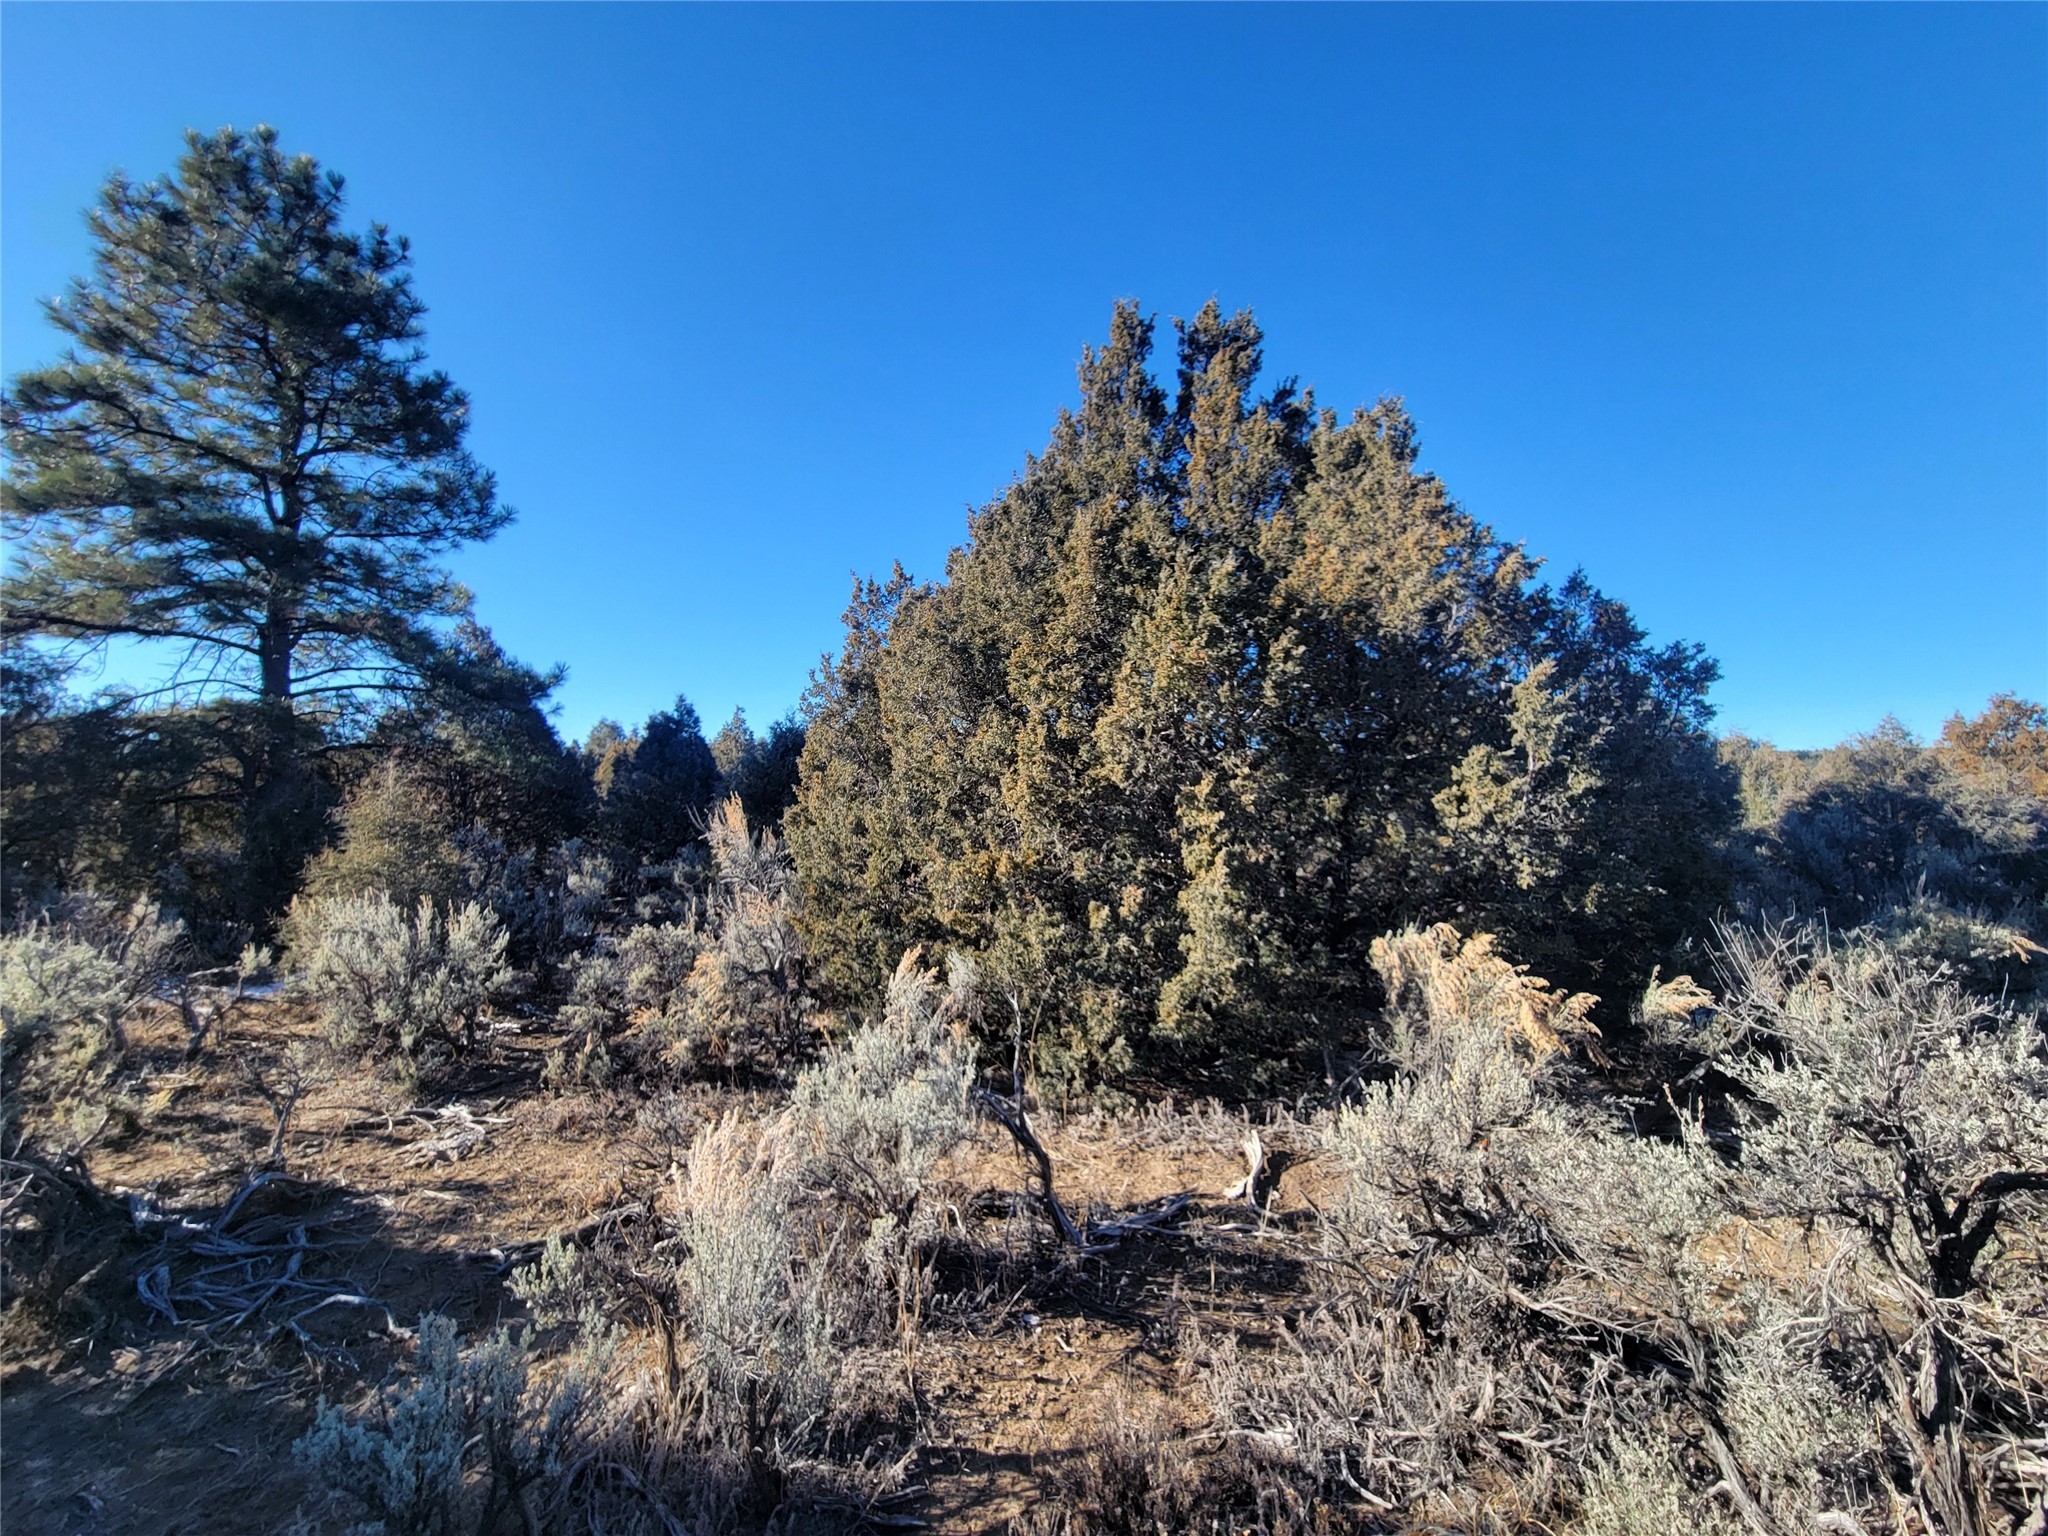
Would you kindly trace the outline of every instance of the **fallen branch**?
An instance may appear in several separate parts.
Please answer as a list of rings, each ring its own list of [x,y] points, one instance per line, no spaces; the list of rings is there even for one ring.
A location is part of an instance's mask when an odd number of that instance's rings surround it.
[[[1060,1241],[1071,1247],[1085,1249],[1086,1241],[1065,1210],[1054,1189],[1052,1164],[1049,1154],[1032,1131],[1024,1108],[1022,1087],[1019,1081],[1014,1102],[977,1085],[973,1091],[975,1101],[1003,1125],[1035,1164],[1043,1198]]]
[[[1247,1162],[1248,1170],[1244,1178],[1223,1193],[1221,1198],[1228,1200],[1243,1200],[1255,1209],[1260,1209],[1259,1186],[1266,1169],[1266,1153],[1256,1129],[1248,1128],[1241,1147]]]
[[[1089,1224],[1085,1233],[1084,1253],[1106,1251],[1127,1237],[1159,1231],[1179,1216],[1194,1199],[1193,1191],[1185,1191],[1166,1198],[1161,1204],[1152,1209],[1132,1213],[1113,1221]]]
[[[548,1237],[482,1250],[463,1251],[459,1256],[463,1262],[487,1264],[500,1274],[537,1260],[550,1242],[558,1242],[566,1248],[587,1248],[609,1229],[630,1220],[643,1219],[650,1213],[644,1202],[633,1202],[614,1207],[574,1227]]]
[[[416,1167],[435,1162],[457,1162],[475,1153],[485,1144],[489,1127],[510,1123],[508,1117],[495,1115],[477,1116],[467,1105],[451,1104],[436,1112],[429,1123],[440,1127],[437,1134],[408,1148],[407,1161]]]
[[[164,1243],[159,1260],[136,1275],[136,1295],[146,1308],[173,1326],[197,1325],[208,1338],[230,1334],[274,1302],[290,1300],[302,1316],[329,1303],[375,1305],[340,1283],[307,1277],[305,1264],[324,1248],[311,1234],[316,1222],[303,1215],[277,1212],[238,1222],[252,1196],[270,1187],[287,1186],[318,1192],[323,1187],[273,1170],[242,1184],[210,1223],[158,1208],[146,1195],[128,1194],[128,1216],[138,1232],[158,1231]]]

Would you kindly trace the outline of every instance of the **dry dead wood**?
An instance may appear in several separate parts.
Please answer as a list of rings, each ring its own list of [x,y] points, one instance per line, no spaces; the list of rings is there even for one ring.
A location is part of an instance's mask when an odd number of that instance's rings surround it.
[[[314,1234],[325,1221],[287,1210],[243,1219],[250,1199],[265,1190],[325,1192],[324,1187],[272,1170],[243,1183],[210,1222],[159,1208],[148,1196],[128,1195],[129,1218],[139,1233],[155,1233],[162,1241],[161,1257],[136,1276],[137,1298],[152,1312],[174,1326],[199,1325],[208,1338],[223,1338],[275,1303],[295,1309],[280,1325],[297,1333],[299,1321],[313,1312],[335,1305],[374,1307],[380,1304],[338,1282],[307,1275],[306,1266],[327,1248]]]
[[[1062,1242],[1072,1248],[1086,1248],[1086,1240],[1067,1213],[1055,1190],[1051,1157],[1031,1128],[1025,1108],[1022,1083],[1017,1081],[1014,1100],[1006,1099],[978,1085],[973,1089],[975,1102],[1006,1128],[1021,1149],[1034,1162],[1042,1196],[1056,1232]]]
[[[479,1115],[466,1105],[457,1103],[448,1105],[433,1114],[428,1123],[436,1128],[435,1134],[407,1148],[406,1160],[415,1166],[438,1162],[458,1162],[480,1150],[487,1139],[490,1127],[509,1124],[509,1117],[489,1114]]]
[[[547,1237],[481,1250],[464,1251],[459,1257],[465,1262],[488,1265],[495,1272],[504,1273],[538,1259],[549,1243],[554,1240],[569,1248],[587,1248],[606,1232],[629,1221],[644,1219],[650,1214],[645,1202],[630,1202],[613,1207],[578,1225]]]
[[[1247,1163],[1247,1172],[1244,1178],[1222,1193],[1221,1198],[1228,1200],[1242,1200],[1256,1209],[1260,1208],[1259,1191],[1261,1181],[1265,1175],[1267,1159],[1265,1148],[1255,1128],[1248,1128],[1241,1147]]]

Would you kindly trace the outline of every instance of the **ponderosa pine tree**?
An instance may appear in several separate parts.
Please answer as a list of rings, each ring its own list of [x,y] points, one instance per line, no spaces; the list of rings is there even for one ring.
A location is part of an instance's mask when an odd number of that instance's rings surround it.
[[[1248,313],[1226,318],[1213,304],[1178,329],[1178,387],[1172,400],[1148,372],[1151,323],[1120,305],[1106,347],[1083,355],[1080,403],[1008,490],[975,514],[942,582],[867,584],[857,591],[843,652],[815,681],[799,796],[787,824],[803,885],[805,930],[828,987],[871,990],[909,942],[974,949],[1037,1020],[1043,1061],[1076,1072],[1117,1071],[1150,1041],[1266,1059],[1341,1039],[1370,997],[1368,946],[1390,927],[1445,919],[1500,932],[1508,951],[1620,998],[1689,924],[1711,911],[1732,795],[1705,729],[1712,664],[1690,645],[1651,650],[1624,610],[1575,577],[1561,592],[1534,585],[1535,562],[1467,515],[1417,463],[1413,424],[1393,400],[1341,421],[1287,383],[1258,396],[1262,338]]]
[[[274,843],[272,861],[291,862],[293,839],[254,838],[254,828],[311,808],[302,768],[306,748],[349,704],[365,705],[414,681],[436,651],[437,623],[467,612],[468,598],[433,558],[460,543],[489,537],[508,522],[491,477],[464,449],[469,403],[418,347],[423,307],[411,287],[407,244],[376,224],[362,235],[344,230],[342,180],[305,156],[286,156],[272,130],[194,135],[173,175],[139,185],[117,175],[89,216],[94,270],[46,308],[73,344],[56,365],[19,374],[0,405],[12,470],[3,495],[13,543],[3,592],[6,633],[88,647],[139,639],[176,648],[177,666],[159,696],[207,709],[210,727],[235,738],[248,826],[255,841]]]

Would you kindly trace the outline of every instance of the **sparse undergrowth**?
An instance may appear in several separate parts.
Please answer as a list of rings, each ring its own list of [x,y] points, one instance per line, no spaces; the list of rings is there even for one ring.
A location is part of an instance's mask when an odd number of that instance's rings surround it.
[[[905,1519],[1018,1536],[1130,1532],[1517,1531],[1642,1536],[1667,1530],[1991,1536],[2020,1528],[2048,1491],[2043,1189],[2048,1183],[2048,1077],[2039,1024],[1870,939],[1724,932],[1715,994],[1684,976],[1656,984],[1639,1007],[1635,1041],[1652,1091],[1631,1097],[1586,1004],[1511,965],[1490,942],[1440,929],[1391,935],[1373,950],[1389,1000],[1365,1086],[1305,1120],[1157,1107],[1066,1122],[1034,1108],[1081,1243],[1063,1242],[1010,1139],[973,1118],[975,967],[906,956],[877,1012],[768,1086],[743,1090],[668,1070],[552,1093],[539,1080],[563,1031],[442,1037],[441,1088],[524,1072],[523,1101],[360,1099],[368,1080],[332,1068],[334,1003],[316,988],[255,1005],[188,1059],[183,1013],[130,987],[116,1091],[141,1108],[132,1128],[8,1196],[10,1266],[25,1241],[89,1251],[113,1285],[79,1289],[31,1335],[38,1271],[10,1269],[10,1340],[65,1355],[91,1337],[218,1383],[264,1371],[300,1404],[270,1448],[299,1454],[258,1528],[400,1532],[835,1530]],[[196,1163],[126,1209],[100,1194],[205,1135],[178,1098],[244,1105],[229,1181]],[[409,1304],[383,1278],[420,1211],[464,1234],[452,1252],[419,1227]],[[445,965],[446,933],[395,911],[372,914],[404,952]],[[84,987],[64,1006],[96,1030],[113,992]],[[582,1206],[541,1213],[567,1177],[588,1179]],[[157,1272],[150,1322],[117,1301]],[[171,1192],[198,1177],[220,1193],[179,1213]],[[64,972],[118,977],[112,948]],[[292,1089],[309,1048],[328,1064]]]

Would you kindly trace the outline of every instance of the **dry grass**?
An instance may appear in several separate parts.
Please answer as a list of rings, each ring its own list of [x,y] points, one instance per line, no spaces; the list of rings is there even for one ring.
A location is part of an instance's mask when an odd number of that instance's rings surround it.
[[[1912,1447],[1886,1430],[1882,1349],[1912,1349],[1926,1309],[1875,1274],[1846,1229],[1727,1205],[1703,1137],[1664,1144],[1626,1134],[1569,1054],[1571,1007],[1481,951],[1430,944],[1436,964],[1482,968],[1497,986],[1428,982],[1463,1010],[1463,1036],[1422,1004],[1407,1022],[1394,1075],[1339,1116],[1154,1103],[1119,1115],[1033,1107],[1033,1127],[1095,1252],[1060,1243],[1030,1190],[1035,1168],[996,1127],[957,1124],[936,1108],[958,1067],[940,1062],[909,1101],[875,1093],[849,1041],[804,1091],[675,1079],[563,1091],[543,1085],[553,1021],[492,1021],[428,1099],[361,1064],[341,1063],[306,1084],[280,1140],[275,1087],[324,1031],[312,1009],[286,995],[248,1004],[190,1061],[182,1014],[166,1005],[133,1018],[121,1091],[143,1108],[131,1129],[90,1146],[82,1167],[119,1204],[50,1212],[59,1294],[6,1313],[4,1517],[9,1528],[115,1532],[282,1530],[315,1490],[289,1454],[323,1398],[360,1417],[413,1381],[421,1315],[449,1317],[469,1350],[524,1322],[535,1404],[578,1346],[580,1308],[619,1330],[609,1392],[531,1514],[535,1529],[828,1529],[918,1519],[934,1530],[1064,1536],[1085,1532],[1530,1531],[1646,1536],[1673,1517],[1716,1531],[1756,1518],[1785,1533],[1839,1513],[1873,1536],[1941,1530],[1886,1486]],[[1972,1430],[1979,1484],[2001,1513],[2039,1496],[2047,1467],[2014,1418],[2008,1437]],[[2040,1296],[2039,1243],[2023,1228],[1985,1256],[2005,1297]],[[1988,1414],[2025,1413],[1989,1356],[1967,1365]],[[915,1011],[928,1057],[945,1050],[936,979]],[[263,1249],[224,1273],[195,1230]],[[1956,1338],[1992,1341],[1990,1314],[1935,1313]],[[1253,1129],[1266,1165],[1256,1204],[1237,1194]],[[159,1269],[178,1321],[142,1303],[136,1279]],[[1672,989],[1671,1027],[1699,1025],[1695,988]],[[483,1508],[485,1462],[471,1458],[465,1499]],[[292,1261],[297,1287],[270,1297],[262,1288]],[[1549,1038],[1522,1027],[1533,995]]]

